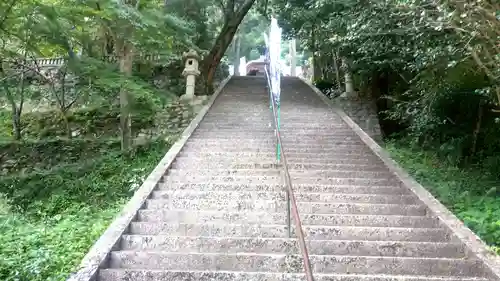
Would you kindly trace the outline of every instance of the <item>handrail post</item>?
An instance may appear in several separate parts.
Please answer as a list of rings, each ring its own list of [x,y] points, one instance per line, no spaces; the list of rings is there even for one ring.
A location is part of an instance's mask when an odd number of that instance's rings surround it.
[[[291,222],[291,204],[290,197],[290,193],[287,189],[286,193],[286,197],[287,207],[286,205],[287,211],[287,215],[286,220],[287,218],[286,224],[287,222],[287,228],[288,238],[290,238],[292,237]]]
[[[278,103],[277,108],[277,122],[276,126],[278,131],[280,131],[280,106]],[[281,161],[281,145],[279,141],[277,141],[277,150],[276,154],[277,156],[277,160],[278,162]]]

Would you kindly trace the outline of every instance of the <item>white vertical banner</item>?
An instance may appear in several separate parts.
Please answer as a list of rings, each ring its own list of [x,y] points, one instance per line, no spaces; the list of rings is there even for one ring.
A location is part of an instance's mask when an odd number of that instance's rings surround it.
[[[271,20],[270,32],[268,40],[269,57],[271,88],[274,99],[274,101],[279,107],[280,101],[280,81],[281,69],[280,65],[281,49],[281,28],[278,27],[277,19],[273,18]]]

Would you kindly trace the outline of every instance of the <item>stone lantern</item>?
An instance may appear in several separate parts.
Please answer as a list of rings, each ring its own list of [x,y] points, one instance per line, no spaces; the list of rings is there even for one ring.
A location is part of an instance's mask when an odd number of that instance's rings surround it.
[[[199,57],[195,50],[191,50],[188,52],[184,52],[183,56],[185,60],[185,67],[182,73],[182,75],[186,77],[186,93],[180,99],[186,100],[190,100],[194,99],[195,85],[196,81],[196,77],[200,75],[200,72],[198,68],[199,62]]]

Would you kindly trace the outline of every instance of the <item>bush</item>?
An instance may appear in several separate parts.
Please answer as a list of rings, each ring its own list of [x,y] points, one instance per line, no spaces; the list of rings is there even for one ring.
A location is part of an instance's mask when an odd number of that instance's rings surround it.
[[[90,158],[83,162],[57,165],[49,170],[37,170],[30,173],[6,176],[0,180],[0,193],[4,194],[14,202],[13,208],[17,211],[30,213],[39,216],[52,216],[72,206],[76,203],[88,204],[96,206],[105,206],[108,202],[129,196],[135,189],[131,185],[139,180],[135,175],[142,174],[154,165],[161,154],[171,145],[160,140],[155,143],[137,148],[133,157],[124,155],[117,151],[110,152],[99,158],[95,159]]]
[[[6,175],[17,172],[30,173],[36,170],[46,170],[58,165],[75,163],[84,159],[92,159],[100,156],[110,151],[116,151],[120,149],[120,139],[99,139],[95,140],[89,139],[52,139],[43,141],[31,141],[14,142],[10,141],[4,142],[0,142],[0,153],[2,161],[0,161],[0,175]]]
[[[113,202],[104,210],[95,210],[91,208],[79,206],[60,214],[56,215],[52,218],[41,221],[31,221],[20,215],[0,215],[0,279],[6,281],[22,281],[26,280],[33,281],[61,281],[66,279],[68,275],[79,263],[89,248],[103,232],[111,221],[121,206],[121,202]]]
[[[481,170],[465,169],[461,169],[449,162],[444,161],[434,152],[418,150],[410,148],[403,143],[396,143],[392,142],[387,145],[387,148],[393,157],[398,162],[430,192],[442,203],[488,244],[500,255],[500,196],[500,190],[496,189],[500,184],[499,180],[487,173],[485,173]]]
[[[325,80],[319,80],[314,82],[315,87],[317,87],[321,92],[327,96],[327,97],[332,98],[338,97],[338,96],[342,93],[338,91],[338,87],[336,83]]]
[[[61,164],[50,170],[38,171],[19,176],[2,177],[0,181],[0,280],[11,281],[54,281],[65,280],[70,272],[74,271],[90,247],[103,232],[121,207],[141,184],[145,177],[158,162],[170,146],[169,142],[157,141],[148,145],[136,148],[132,157],[112,151],[97,159],[81,164]]]

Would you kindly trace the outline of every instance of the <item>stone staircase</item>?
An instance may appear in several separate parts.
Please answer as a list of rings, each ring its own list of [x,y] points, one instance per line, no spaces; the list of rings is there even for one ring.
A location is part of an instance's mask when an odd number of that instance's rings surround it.
[[[244,281],[286,281],[305,280],[302,258],[295,236],[287,238],[285,190],[283,186],[283,169],[275,164],[275,143],[265,79],[257,77],[240,77],[231,79],[196,129],[189,138],[161,182],[151,193],[104,261],[100,261],[97,275],[77,273],[72,280],[127,281]],[[348,125],[335,113],[301,80],[290,78],[282,81],[282,131],[283,145],[305,234],[315,281],[473,281],[499,280],[490,268],[468,247],[408,188],[400,181]]]

